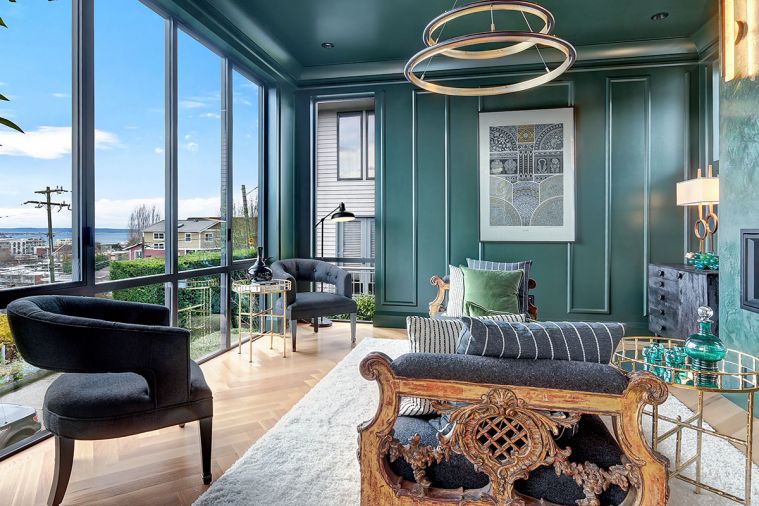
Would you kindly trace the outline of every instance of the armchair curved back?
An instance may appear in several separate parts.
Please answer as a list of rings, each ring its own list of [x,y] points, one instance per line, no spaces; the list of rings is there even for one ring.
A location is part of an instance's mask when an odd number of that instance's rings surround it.
[[[352,278],[349,272],[339,267],[324,261],[313,259],[304,259],[296,258],[292,259],[281,260],[273,263],[271,268],[275,279],[290,279],[293,283],[293,296],[291,301],[288,293],[288,304],[295,300],[294,292],[297,290],[295,285],[297,281],[314,282],[329,284],[334,285],[336,293],[349,298],[352,297]]]
[[[22,298],[10,303],[7,308],[9,324],[18,350],[23,358],[34,366],[53,371],[84,373],[134,372],[145,378],[159,406],[188,401],[189,395],[190,375],[189,334],[187,330],[168,326],[169,318],[168,308],[161,306],[86,297],[45,295]]]

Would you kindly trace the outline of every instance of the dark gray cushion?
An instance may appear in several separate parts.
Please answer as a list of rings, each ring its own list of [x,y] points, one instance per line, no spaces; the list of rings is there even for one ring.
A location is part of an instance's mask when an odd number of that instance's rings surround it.
[[[606,469],[611,466],[620,464],[622,452],[601,420],[597,416],[584,415],[579,422],[576,433],[568,432],[557,440],[560,447],[570,446],[572,451],[569,461],[580,463],[593,462]],[[575,505],[577,500],[584,498],[583,490],[571,478],[564,476],[557,477],[552,467],[541,467],[530,473],[529,480],[516,482],[516,488],[520,493],[539,499],[543,499],[560,505]],[[489,481],[485,474],[475,471],[474,466],[462,455],[453,455],[450,460],[429,466],[426,474],[434,487],[471,489],[484,487]],[[405,444],[414,434],[419,434],[424,445],[437,446],[437,433],[440,428],[440,420],[436,418],[428,419],[400,416],[397,420],[394,429],[396,438]],[[601,495],[602,504],[620,504],[627,494],[616,486],[612,486],[609,491]],[[408,481],[414,481],[412,469],[404,460],[400,459],[390,464],[391,470]]]
[[[208,417],[213,415],[212,394],[200,368],[195,362],[191,362],[190,401],[181,407],[158,409],[150,395],[148,384],[144,377],[134,373],[113,373],[93,374],[65,373],[52,382],[45,395],[43,407],[43,419],[46,428],[55,434],[81,440],[119,437]]]
[[[628,380],[623,373],[610,365],[591,362],[574,362],[554,360],[535,360],[503,359],[470,355],[460,355],[421,353],[407,353],[394,360],[391,365],[395,375],[403,377],[460,381],[489,384],[538,387],[601,393],[621,394],[627,386]]]
[[[323,316],[329,316],[347,313],[353,313],[357,311],[357,305],[354,299],[340,295],[327,292],[299,292],[295,300],[292,304],[288,304],[287,309],[288,319],[305,319]],[[280,315],[282,311],[282,300],[280,297],[275,305],[275,312]]]
[[[529,305],[529,286],[530,272],[532,264],[532,260],[528,260],[519,262],[496,262],[467,258],[467,267],[474,269],[506,271],[512,271],[521,270],[525,273],[522,277],[519,289],[520,299],[519,298],[520,308],[520,312],[527,313]]]
[[[608,363],[624,334],[624,327],[622,323],[602,322],[532,322],[524,323],[506,322],[462,317],[462,336],[466,333],[468,338],[459,341],[456,353],[504,358],[567,360],[589,362]]]

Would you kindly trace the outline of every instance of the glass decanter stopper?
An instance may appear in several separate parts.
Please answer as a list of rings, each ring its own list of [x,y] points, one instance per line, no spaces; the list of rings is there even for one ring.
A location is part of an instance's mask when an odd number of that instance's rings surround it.
[[[719,338],[712,333],[712,323],[713,309],[703,306],[698,308],[698,332],[689,336],[685,344],[685,352],[691,359],[692,370],[697,373],[694,378],[696,386],[717,388],[717,374],[709,374],[717,371],[719,362],[725,357],[727,350]]]

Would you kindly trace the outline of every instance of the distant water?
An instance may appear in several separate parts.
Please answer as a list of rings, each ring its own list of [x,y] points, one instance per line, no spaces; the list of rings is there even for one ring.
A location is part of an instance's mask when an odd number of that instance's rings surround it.
[[[95,233],[95,241],[104,244],[113,244],[124,243],[128,241],[129,233],[128,229],[96,228]],[[0,238],[6,237],[21,238],[45,238],[47,233],[47,228],[0,228]],[[55,239],[70,239],[72,235],[71,229],[59,228],[53,228],[53,231]]]

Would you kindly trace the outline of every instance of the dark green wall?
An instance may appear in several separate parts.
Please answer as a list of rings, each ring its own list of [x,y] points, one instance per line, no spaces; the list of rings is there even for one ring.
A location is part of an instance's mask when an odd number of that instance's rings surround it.
[[[675,206],[675,183],[685,178],[700,157],[699,96],[699,67],[696,63],[620,70],[586,70],[571,72],[564,79],[527,92],[486,98],[448,97],[421,92],[404,82],[304,89],[296,94],[296,221],[300,225],[296,249],[301,257],[310,255],[310,105],[316,97],[337,94],[372,92],[377,98],[379,144],[377,190],[377,325],[403,325],[406,314],[424,314],[435,292],[428,281],[433,274],[445,274],[447,263],[462,264],[469,257],[498,261],[535,260],[532,275],[539,287],[534,291],[541,319],[614,320],[631,324],[630,332],[643,332],[646,326],[646,263],[681,261],[688,244],[684,211]],[[576,243],[479,243],[478,234],[478,112],[561,107],[576,107],[577,237]],[[475,84],[509,81],[509,76],[481,78]]]

